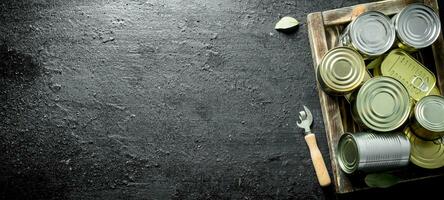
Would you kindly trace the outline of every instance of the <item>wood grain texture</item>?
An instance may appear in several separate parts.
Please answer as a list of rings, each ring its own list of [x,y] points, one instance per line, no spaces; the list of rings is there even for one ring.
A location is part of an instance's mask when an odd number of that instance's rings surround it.
[[[323,117],[324,125],[326,128],[326,133],[329,147],[333,173],[334,181],[336,188],[350,188],[351,186],[348,181],[345,180],[341,177],[344,177],[343,173],[338,166],[337,160],[335,159],[336,147],[337,142],[340,134],[344,132],[338,104],[337,97],[333,97],[326,94],[320,87],[318,82],[317,85]],[[316,13],[312,13],[308,15],[307,21],[309,29],[308,30],[310,44],[312,52],[312,55],[315,71],[317,70],[317,67],[322,58],[328,50],[326,39],[325,30],[323,24],[322,14],[320,12]]]
[[[356,16],[365,11],[376,10],[388,15],[394,14],[398,12],[408,4],[421,2],[433,8],[438,12],[438,5],[436,0],[387,0],[378,2],[364,4],[309,14],[307,18],[309,39],[311,48],[314,67],[316,71],[318,65],[328,50],[337,46],[338,38],[344,27]],[[336,158],[337,147],[336,146],[341,135],[345,132],[358,132],[362,129],[354,123],[351,116],[348,102],[342,97],[338,97],[330,96],[323,92],[318,83],[318,88],[321,107],[323,114],[325,129],[329,146],[333,176],[333,180],[337,193],[348,193],[360,190],[369,189],[362,181],[363,177],[347,176],[341,171]],[[392,172],[401,179],[401,182],[408,182],[436,177],[444,175],[444,169],[426,170],[412,166],[411,166]],[[443,93],[444,83],[444,68],[442,68],[444,61],[444,45],[442,33],[431,48],[433,50],[434,64],[436,68],[438,82],[437,84]],[[427,53],[425,49],[424,52],[420,52],[420,56],[430,56],[431,53]]]
[[[389,0],[385,1],[382,1],[370,3],[347,7],[330,10],[322,12],[324,23],[325,26],[329,26],[347,23],[351,21],[354,16],[355,18],[357,14],[363,11],[379,11],[387,15],[392,15],[398,12],[408,4],[422,2],[424,2],[420,0]]]
[[[432,48],[435,62],[437,81],[437,85],[441,92],[441,94],[444,94],[444,67],[443,69],[444,61],[444,43],[442,31],[438,38],[436,42],[432,45]],[[424,2],[435,10],[435,11],[439,16],[439,9],[438,4],[436,0],[425,0]]]

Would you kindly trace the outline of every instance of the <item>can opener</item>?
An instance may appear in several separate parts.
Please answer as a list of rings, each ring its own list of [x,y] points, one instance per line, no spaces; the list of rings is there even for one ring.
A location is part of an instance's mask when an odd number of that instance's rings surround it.
[[[309,109],[305,106],[303,106],[304,110],[299,112],[299,116],[300,122],[297,122],[297,126],[301,128],[305,129],[305,140],[309,148],[310,154],[315,171],[320,185],[323,187],[327,186],[331,184],[331,180],[327,169],[322,155],[317,145],[315,134],[311,132],[311,131],[310,127],[313,121],[313,117]]]

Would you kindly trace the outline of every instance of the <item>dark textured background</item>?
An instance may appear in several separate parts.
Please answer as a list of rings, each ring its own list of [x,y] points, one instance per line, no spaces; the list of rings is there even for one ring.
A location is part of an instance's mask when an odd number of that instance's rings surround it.
[[[307,32],[306,15],[311,12],[358,4],[366,1],[323,1],[207,0],[158,0],[78,0],[68,1],[46,0],[0,1],[0,199],[261,199],[321,199],[334,197],[331,190],[319,188],[301,130],[295,126],[297,115],[303,104],[311,108],[314,115],[313,131],[317,134],[320,151],[329,158],[317,93]],[[297,18],[302,23],[296,33],[287,35],[272,29],[279,18],[288,15]],[[405,187],[397,186],[388,191],[395,191]],[[420,185],[433,185],[430,181]]]

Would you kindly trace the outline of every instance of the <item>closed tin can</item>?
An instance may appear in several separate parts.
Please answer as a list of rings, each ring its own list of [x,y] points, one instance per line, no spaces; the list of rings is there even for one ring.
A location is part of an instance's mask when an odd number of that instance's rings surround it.
[[[406,89],[400,82],[392,78],[383,76],[375,77],[365,82],[360,89],[352,94],[350,100],[353,119],[362,126],[379,132],[387,132],[395,130],[401,127],[408,119],[412,106],[412,102]]]
[[[365,73],[367,73],[364,61],[362,57],[359,53],[352,49],[347,47],[337,47],[327,52],[317,69],[317,79],[323,90],[327,93],[334,95],[344,95],[350,93],[361,85],[364,79]]]
[[[411,127],[414,134],[421,138],[428,140],[433,140],[441,138],[444,134],[444,97],[435,95],[431,95],[423,98],[417,102],[414,108],[414,116],[413,121]]]
[[[374,68],[374,73],[382,76],[386,76],[394,78],[401,82],[405,86],[408,91],[411,98],[417,101],[423,97],[429,94],[434,87],[436,83],[436,79],[433,73],[424,66],[418,61],[412,57],[407,53],[401,49],[395,49],[390,52],[386,57],[381,64],[379,68]]]
[[[409,127],[403,130],[410,142],[411,146],[410,161],[414,164],[418,166],[423,168],[432,169],[439,168],[444,166],[444,145],[442,142],[428,141],[422,139],[413,134]]]
[[[362,171],[366,172],[387,170],[408,165],[410,153],[410,143],[406,136],[402,133],[381,133],[377,134],[373,133],[361,132],[363,133],[353,133],[355,134],[346,133],[341,136],[338,145],[337,160],[341,168],[345,173],[350,174],[357,171]]]
[[[409,51],[411,51],[429,46],[437,39],[441,31],[441,25],[439,17],[434,11],[433,9],[423,4],[411,4],[403,9],[403,10],[394,16],[393,15],[392,21],[397,32],[398,44],[399,47]]]
[[[395,28],[390,20],[387,16],[380,12],[374,11],[370,11],[364,13],[360,15],[355,19],[347,26],[342,34],[339,39],[340,44],[344,46],[348,46],[352,47],[358,51],[366,58],[378,56],[382,55],[392,47],[396,38]]]

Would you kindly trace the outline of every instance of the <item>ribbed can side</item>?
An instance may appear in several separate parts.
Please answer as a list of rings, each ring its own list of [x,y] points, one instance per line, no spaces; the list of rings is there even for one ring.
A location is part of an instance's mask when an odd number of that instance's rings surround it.
[[[410,144],[407,138],[401,133],[386,133],[382,134],[368,133],[358,133],[354,134],[357,145],[361,148],[360,154],[360,158],[359,165],[358,169],[364,171],[374,171],[385,170],[398,167],[404,166],[408,164],[410,152]]]

